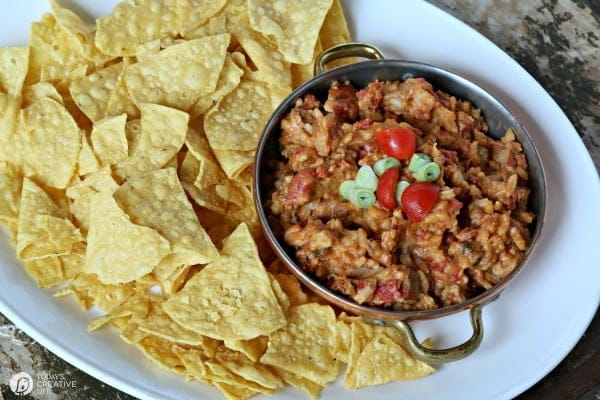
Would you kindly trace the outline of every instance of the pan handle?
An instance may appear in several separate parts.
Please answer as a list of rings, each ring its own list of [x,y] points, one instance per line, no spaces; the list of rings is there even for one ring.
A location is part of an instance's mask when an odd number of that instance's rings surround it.
[[[325,70],[325,65],[328,63],[341,58],[350,57],[361,57],[371,59],[381,59],[385,58],[382,52],[375,47],[367,44],[350,42],[351,43],[345,43],[334,46],[322,52],[316,59],[314,70],[315,76],[322,74]]]
[[[470,318],[473,331],[472,336],[463,343],[453,347],[444,349],[429,349],[421,345],[415,336],[413,330],[406,321],[381,319],[369,317],[365,317],[365,321],[375,325],[395,327],[404,334],[405,342],[405,346],[410,354],[416,358],[427,363],[437,364],[455,361],[466,357],[475,351],[479,346],[483,338],[482,311],[482,305],[476,305],[470,309]]]

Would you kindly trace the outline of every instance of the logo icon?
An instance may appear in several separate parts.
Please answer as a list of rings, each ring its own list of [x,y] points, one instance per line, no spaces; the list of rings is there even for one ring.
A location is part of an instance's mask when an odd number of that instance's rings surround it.
[[[33,381],[31,375],[25,372],[21,372],[12,376],[9,383],[10,388],[15,395],[20,396],[25,396],[32,392],[34,386]]]

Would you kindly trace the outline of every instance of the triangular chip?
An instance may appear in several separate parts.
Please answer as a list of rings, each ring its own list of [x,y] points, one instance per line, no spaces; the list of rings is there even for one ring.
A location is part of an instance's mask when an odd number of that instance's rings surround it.
[[[118,79],[123,70],[125,64],[121,62],[99,70],[91,74],[74,80],[69,87],[69,92],[78,106],[92,122],[99,121],[105,117],[110,97],[117,85]]]
[[[115,164],[128,156],[128,146],[125,129],[127,114],[103,119],[94,124],[90,137],[94,151],[102,165],[108,165]]]
[[[180,292],[168,299],[163,307],[173,319],[185,327],[210,337],[223,340],[227,339],[240,340],[251,339],[261,335],[266,335],[285,325],[285,319],[263,265],[256,259],[254,243],[242,244],[235,238],[245,238],[252,241],[248,234],[244,232],[245,227],[241,226],[233,233],[232,246],[234,242],[241,245],[235,256],[224,256],[206,266],[189,280]]]
[[[83,49],[79,41],[60,26],[53,15],[48,14],[44,14],[39,22],[35,22],[31,25],[30,38],[30,54],[29,67],[26,82],[32,84],[41,81],[49,81],[66,79],[70,78],[74,71],[83,66],[87,66],[90,62],[83,56]]]
[[[127,182],[114,193],[114,197],[119,205],[129,216],[133,223],[151,228],[168,240],[171,248],[171,257],[178,265],[185,264],[190,265],[207,263],[214,260],[218,257],[218,251],[200,224],[191,204],[179,182],[175,169],[168,168],[154,171],[136,177]]]
[[[252,28],[266,35],[273,35],[281,53],[287,61],[299,64],[306,64],[312,59],[314,47],[325,18],[332,5],[332,0],[307,0],[283,2],[275,2],[267,0],[248,0],[248,12]]]
[[[136,54],[138,47],[149,41],[169,36],[175,36],[186,32],[206,21],[223,7],[225,0],[214,0],[197,4],[198,2],[174,0],[139,0],[134,3],[130,2],[123,2],[117,5],[111,14],[97,19],[96,45],[102,52],[115,56],[131,56]]]
[[[172,159],[182,147],[185,140],[188,127],[189,115],[176,109],[154,104],[142,104],[140,108],[141,112],[141,121],[129,121],[126,127],[126,133],[128,141],[129,157],[115,165],[115,174],[123,179],[128,179],[138,174],[142,174],[162,167]]]
[[[387,336],[380,333],[375,336],[370,342],[366,344],[356,362],[356,366],[345,378],[345,387],[348,389],[358,389],[362,387],[382,384],[393,381],[400,380],[414,380],[428,375],[434,372],[434,368],[423,362],[416,360],[394,341]]]
[[[234,63],[229,55],[225,59],[224,64],[219,76],[216,87],[214,91],[197,99],[194,105],[190,108],[189,112],[192,117],[197,117],[202,115],[205,113],[222,98],[233,91],[239,84],[243,73],[243,70]]]
[[[69,254],[75,244],[83,240],[78,229],[67,219],[67,210],[60,207],[37,185],[27,177],[23,182],[21,197],[21,204],[18,224],[17,245],[17,254],[21,260],[32,260],[52,256]]]
[[[287,314],[287,326],[271,335],[266,353],[260,359],[261,363],[274,366],[288,371],[319,384],[324,385],[336,379],[339,371],[340,361],[336,359],[333,353],[335,346],[335,315],[333,309],[329,306],[318,305],[313,303],[290,308]]]
[[[199,98],[214,91],[225,60],[226,51],[230,38],[229,34],[219,34],[176,44],[167,48],[151,58],[132,65],[126,71],[126,84],[130,94],[137,104],[146,103],[152,103],[164,105],[187,111]],[[172,67],[165,68],[165,64]]]
[[[155,266],[170,252],[169,242],[153,229],[133,224],[125,213],[119,207],[113,197],[105,193],[98,193],[91,199],[90,210],[90,225],[87,239],[88,243],[84,272],[97,274],[101,282],[108,284],[116,284],[129,282],[135,280],[152,271]]]
[[[0,222],[6,224],[16,224],[18,219],[20,204],[23,179],[16,167],[11,164],[0,160]]]
[[[110,168],[106,167],[94,173],[90,174],[81,182],[68,187],[66,191],[66,195],[71,201],[69,205],[70,211],[77,221],[78,225],[82,231],[87,232],[89,228],[90,206],[91,198],[98,192],[103,192],[111,194],[119,187],[110,174]]]
[[[204,123],[204,130],[212,148],[217,149],[240,150],[247,151],[255,149],[265,124],[272,112],[272,105],[268,87],[265,83],[243,79],[239,86],[231,93],[225,97],[207,113]]]
[[[66,188],[74,175],[78,161],[81,144],[81,132],[72,117],[62,105],[54,100],[46,97],[39,100],[22,111],[21,115],[23,122],[23,131],[21,131],[21,138],[24,148],[28,149],[29,156],[24,158],[24,171],[27,176],[34,177],[40,183],[57,188]]]
[[[88,140],[87,136],[82,134],[81,137],[81,149],[79,154],[78,161],[77,174],[80,176],[84,176],[96,172],[100,169],[100,164]]]

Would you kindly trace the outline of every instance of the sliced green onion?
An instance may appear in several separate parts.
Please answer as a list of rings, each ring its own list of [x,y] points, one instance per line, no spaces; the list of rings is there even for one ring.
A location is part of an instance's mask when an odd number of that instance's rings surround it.
[[[364,188],[359,187],[351,191],[350,197],[349,199],[352,203],[361,208],[367,208],[373,206],[375,203],[376,199],[374,191]]]
[[[415,177],[417,181],[422,182],[432,182],[437,180],[440,174],[440,168],[438,164],[434,162],[429,162],[418,169],[415,173]]]
[[[342,183],[339,188],[340,195],[346,200],[350,200],[350,196],[352,191],[359,189],[359,185],[353,180],[347,180]]]
[[[373,167],[374,171],[377,176],[381,176],[387,169],[394,167],[400,167],[400,161],[392,157],[386,157],[376,162]]]
[[[404,180],[400,180],[397,185],[395,194],[395,198],[397,205],[401,206],[401,200],[402,194],[404,191],[410,184],[409,182]]]
[[[422,167],[427,164],[431,162],[431,159],[427,154],[423,153],[414,153],[411,158],[408,166],[408,170],[411,172],[415,173]]]
[[[355,178],[356,183],[361,187],[374,191],[377,187],[378,179],[373,170],[369,165],[363,165],[359,170]]]

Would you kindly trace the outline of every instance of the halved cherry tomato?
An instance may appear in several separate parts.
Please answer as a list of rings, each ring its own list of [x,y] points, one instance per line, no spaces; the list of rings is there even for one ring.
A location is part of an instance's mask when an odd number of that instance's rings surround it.
[[[420,222],[431,211],[437,200],[440,190],[439,186],[433,183],[421,182],[417,182],[409,185],[404,191],[401,196],[402,210],[411,221],[416,222]]]
[[[404,159],[408,159],[414,154],[416,147],[416,135],[412,129],[395,127],[381,130],[377,132],[375,136],[377,142],[385,154],[400,160]]]
[[[388,210],[394,210],[397,206],[395,198],[395,194],[396,188],[400,173],[398,168],[393,167],[386,170],[381,176],[378,181],[376,192],[376,196],[379,203]]]

